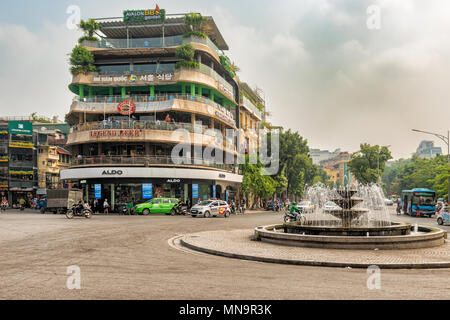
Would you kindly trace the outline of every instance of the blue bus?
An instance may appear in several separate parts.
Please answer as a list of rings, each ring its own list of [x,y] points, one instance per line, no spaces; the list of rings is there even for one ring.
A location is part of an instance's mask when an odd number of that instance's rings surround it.
[[[401,202],[403,213],[416,216],[421,216],[425,215],[430,217],[435,214],[436,204],[436,192],[425,188],[416,188],[411,190],[403,190],[401,196]]]

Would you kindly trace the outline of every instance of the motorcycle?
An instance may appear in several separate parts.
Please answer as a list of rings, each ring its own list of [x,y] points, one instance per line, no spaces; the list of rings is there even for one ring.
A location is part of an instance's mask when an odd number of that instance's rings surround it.
[[[300,221],[302,225],[303,224],[306,222],[306,218],[302,213],[298,212],[295,211],[291,213],[289,210],[285,211],[284,220],[284,222],[289,223],[287,222]]]
[[[171,211],[171,215],[186,215],[188,211],[186,206],[180,204],[176,204],[173,208],[174,210]]]
[[[66,211],[66,218],[71,219],[75,216],[83,216],[86,218],[91,218],[91,217],[93,213],[88,203],[82,203],[76,204],[74,203],[70,209]]]
[[[233,202],[232,201],[229,205],[230,209],[230,213],[233,214],[237,213],[236,212],[236,208]]]

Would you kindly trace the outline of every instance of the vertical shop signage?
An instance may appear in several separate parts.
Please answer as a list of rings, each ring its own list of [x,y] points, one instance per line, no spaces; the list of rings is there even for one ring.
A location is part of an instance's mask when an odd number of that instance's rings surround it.
[[[151,199],[152,197],[152,185],[151,183],[149,184],[143,184],[143,199]]]
[[[198,199],[198,184],[192,184],[192,198],[196,199],[197,197]]]
[[[95,184],[95,199],[101,199],[101,184]]]
[[[216,198],[216,185],[213,185],[213,198]]]
[[[225,190],[225,198],[228,203],[229,195],[229,190]]]

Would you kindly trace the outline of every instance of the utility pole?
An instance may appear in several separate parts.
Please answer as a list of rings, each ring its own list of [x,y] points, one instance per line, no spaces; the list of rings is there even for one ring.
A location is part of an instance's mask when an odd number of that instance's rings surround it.
[[[437,137],[443,141],[447,146],[447,163],[450,167],[450,133],[449,129],[447,132],[447,136],[436,133],[428,132],[420,130],[414,129],[412,129],[412,131],[429,134],[433,135]],[[450,202],[450,173],[447,178],[448,184],[448,194],[447,201]]]

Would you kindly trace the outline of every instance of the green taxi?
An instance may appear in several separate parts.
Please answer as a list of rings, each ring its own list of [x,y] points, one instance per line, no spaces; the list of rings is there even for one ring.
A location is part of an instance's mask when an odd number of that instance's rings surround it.
[[[140,214],[147,215],[151,213],[162,213],[175,215],[175,211],[174,207],[178,202],[179,200],[175,198],[155,198],[150,200],[144,203],[137,204],[134,209],[134,213]]]

